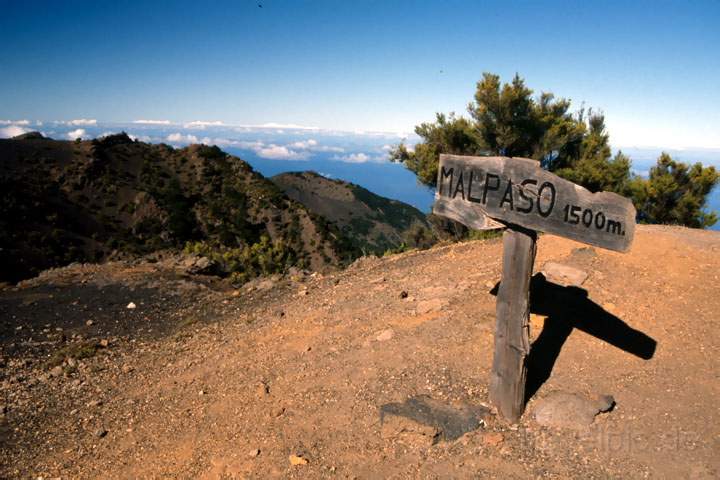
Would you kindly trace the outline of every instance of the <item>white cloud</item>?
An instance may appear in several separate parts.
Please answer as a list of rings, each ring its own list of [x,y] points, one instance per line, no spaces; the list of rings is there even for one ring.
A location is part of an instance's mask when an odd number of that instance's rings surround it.
[[[147,135],[141,135],[137,136],[130,133],[127,133],[129,138],[130,138],[134,141],[139,141],[149,143],[157,143],[158,139],[151,137]]]
[[[300,130],[320,130],[319,127],[306,126],[295,124],[285,124],[272,122],[256,125],[238,125],[242,128],[259,129],[277,129]]]
[[[383,145],[381,149],[384,151],[389,151],[393,149],[394,148],[390,145],[386,144],[387,145]]]
[[[97,125],[97,120],[95,119],[75,119],[67,122],[68,125],[77,126],[93,126]]]
[[[384,154],[375,156],[371,156],[361,152],[341,156],[337,155],[334,156],[330,159],[350,163],[368,163],[366,162],[381,163],[385,162],[389,159]]]
[[[253,150],[257,150],[261,148],[265,145],[263,142],[259,141],[234,141],[236,142],[232,144],[240,148],[250,149]]]
[[[342,153],[346,150],[340,147],[328,146],[321,146],[315,139],[309,139],[304,141],[298,141],[288,144],[287,147],[289,148],[301,150],[308,150],[314,152],[329,152]]]
[[[140,120],[135,120],[131,123],[137,124],[156,125],[169,125],[172,123],[168,120],[156,120],[138,119]]]
[[[189,129],[204,129],[207,127],[217,127],[224,126],[224,123],[220,121],[194,121],[184,124],[184,128]]]
[[[345,162],[352,163],[363,163],[367,162],[371,159],[367,154],[363,153],[352,153],[352,154],[341,156],[336,156],[332,158],[338,160]]]
[[[282,160],[306,160],[310,157],[312,152],[330,152],[341,153],[345,151],[341,148],[337,147],[320,146],[317,140],[311,139],[303,141],[298,141],[284,145],[272,144],[267,144],[258,140],[254,141],[236,140],[221,137],[213,138],[205,136],[200,141],[205,145],[229,146],[253,151],[254,153],[263,158]],[[191,135],[182,136],[179,132],[168,136],[168,141],[187,141],[188,137],[196,138]]]
[[[213,138],[205,136],[200,141],[201,143],[206,145],[227,146],[236,146],[237,141],[232,140],[225,138]]]
[[[0,138],[11,138],[31,131],[18,125],[11,125],[6,127],[0,128]]]
[[[74,140],[78,138],[81,138],[86,136],[86,130],[82,129],[77,129],[67,133],[67,137],[72,140]]]
[[[220,137],[211,138],[211,137],[206,136],[199,140],[202,143],[206,145],[226,146],[230,146],[244,149],[255,150],[262,148],[265,144],[260,141],[250,141],[236,140]]]
[[[168,135],[166,138],[167,141],[175,144],[186,143],[198,143],[198,138],[194,135],[184,135],[178,132]]]
[[[26,126],[30,125],[31,122],[27,120],[0,120],[0,124],[5,125],[19,125]]]
[[[263,158],[282,160],[305,160],[309,157],[309,152],[300,152],[289,149],[285,146],[281,146],[272,144],[265,147],[258,148],[255,152],[259,156]]]
[[[305,141],[298,141],[288,145],[288,146],[292,148],[303,149],[309,149],[318,145],[317,141],[313,139],[309,139]]]
[[[346,150],[345,149],[341,147],[325,146],[321,146],[314,149],[313,148],[314,151],[323,152],[329,152],[342,153]]]

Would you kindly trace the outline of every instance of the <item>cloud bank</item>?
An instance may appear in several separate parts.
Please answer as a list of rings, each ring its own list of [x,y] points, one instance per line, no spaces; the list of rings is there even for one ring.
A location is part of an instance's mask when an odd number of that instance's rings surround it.
[[[271,144],[254,151],[259,156],[263,158],[281,160],[307,160],[310,156],[309,152],[303,152],[291,150],[285,146]]]
[[[156,120],[140,119],[139,120],[135,120],[131,123],[137,124],[148,125],[171,125],[171,122],[168,120]]]
[[[95,119],[75,119],[67,122],[68,125],[77,126],[96,126],[97,124],[97,120]]]
[[[191,134],[184,135],[178,132],[170,134],[166,137],[166,141],[176,144],[187,144],[198,143],[198,138],[194,135],[189,135]]]
[[[84,129],[78,129],[71,131],[66,134],[67,136],[70,140],[74,140],[78,138],[82,138],[87,136],[86,134],[86,130]]]
[[[204,129],[208,127],[222,127],[226,125],[220,121],[193,121],[188,123],[184,124],[184,128],[189,129]]]
[[[17,125],[8,125],[10,126],[0,128],[0,138],[10,138],[29,132],[30,130]]]
[[[388,159],[387,155],[376,155],[372,156],[365,153],[360,152],[358,153],[353,153],[345,155],[335,155],[331,158],[334,160],[340,161],[348,163],[365,163],[369,162],[378,163],[383,163],[389,160]]]
[[[25,119],[23,120],[0,120],[0,125],[21,125],[25,126],[30,125],[30,121]]]

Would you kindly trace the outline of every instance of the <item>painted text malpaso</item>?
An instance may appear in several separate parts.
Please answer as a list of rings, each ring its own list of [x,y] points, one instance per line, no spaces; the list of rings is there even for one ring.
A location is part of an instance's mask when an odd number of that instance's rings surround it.
[[[576,225],[609,233],[624,236],[625,230],[621,220],[610,218],[600,209],[571,204],[558,199],[558,190],[552,181],[541,181],[531,178],[513,180],[491,172],[476,168],[462,169],[441,165],[439,175],[438,194],[452,199],[460,198],[466,201],[479,204],[486,208],[490,216],[495,209],[548,218],[560,209],[561,220],[570,225]]]

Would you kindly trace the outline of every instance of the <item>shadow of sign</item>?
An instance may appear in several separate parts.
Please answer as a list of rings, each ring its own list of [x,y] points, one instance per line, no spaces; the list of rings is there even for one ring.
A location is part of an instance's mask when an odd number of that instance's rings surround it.
[[[537,273],[532,277],[530,285],[530,312],[547,317],[540,335],[532,344],[527,359],[527,372],[525,402],[529,400],[549,377],[564,343],[575,328],[606,342],[624,351],[646,360],[651,359],[654,355],[657,343],[654,339],[642,332],[635,329],[588,298],[587,290],[577,287],[564,287],[548,281],[542,273]],[[497,295],[499,284],[489,293]]]
[[[403,417],[423,425],[436,428],[438,439],[446,440],[456,440],[466,433],[480,428],[484,418],[488,416],[489,411],[486,407],[468,404],[452,406],[433,399],[425,395],[419,395],[408,398],[403,403],[390,403],[380,406],[380,423],[384,423],[387,417],[392,416]]]

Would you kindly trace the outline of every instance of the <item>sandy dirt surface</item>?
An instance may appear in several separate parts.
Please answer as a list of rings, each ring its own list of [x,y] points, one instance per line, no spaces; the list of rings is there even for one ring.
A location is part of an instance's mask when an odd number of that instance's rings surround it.
[[[539,276],[533,280],[529,404],[520,422],[511,426],[492,412],[487,391],[493,348],[495,289],[500,276],[501,240],[462,243],[377,259],[363,258],[345,271],[326,276],[301,274],[254,282],[238,290],[216,279],[182,275],[162,262],[69,267],[0,291],[0,478],[717,478],[720,474],[720,366],[716,352],[720,344],[720,233],[667,227],[639,227],[633,248],[627,255],[596,249],[550,235],[540,237],[535,270],[551,260],[578,268],[590,274],[581,288],[562,287]],[[587,398],[612,394],[616,405],[584,426],[570,417],[570,426],[548,426],[535,419],[535,408],[560,394]]]

